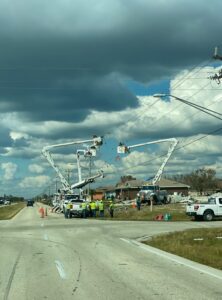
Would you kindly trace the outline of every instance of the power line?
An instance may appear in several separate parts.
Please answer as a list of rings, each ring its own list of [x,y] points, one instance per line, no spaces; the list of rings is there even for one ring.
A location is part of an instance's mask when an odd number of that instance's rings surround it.
[[[188,142],[182,146],[176,148],[174,151],[175,152],[179,151],[179,150],[187,147],[192,144],[201,140],[215,133],[222,131],[222,127],[221,127],[217,129],[209,132],[206,134],[200,137]],[[165,156],[166,156],[167,151],[165,153],[149,160],[141,162],[142,163],[137,164],[137,166],[134,166],[126,168],[119,168],[118,171],[124,171],[124,172],[135,168],[139,166],[143,166],[149,164],[149,163],[154,161]],[[109,174],[118,173],[116,172],[110,172]]]

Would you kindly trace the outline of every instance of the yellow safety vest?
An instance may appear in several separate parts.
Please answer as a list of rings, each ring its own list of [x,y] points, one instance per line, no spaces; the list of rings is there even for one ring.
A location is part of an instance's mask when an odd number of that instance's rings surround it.
[[[100,211],[104,210],[104,204],[105,203],[101,202],[99,204],[99,209]]]
[[[68,209],[72,209],[73,205],[70,203],[68,203],[66,207]]]
[[[84,201],[82,204],[82,209],[86,209],[86,203]]]
[[[92,210],[95,209],[96,209],[96,204],[93,202],[91,202],[90,205]]]

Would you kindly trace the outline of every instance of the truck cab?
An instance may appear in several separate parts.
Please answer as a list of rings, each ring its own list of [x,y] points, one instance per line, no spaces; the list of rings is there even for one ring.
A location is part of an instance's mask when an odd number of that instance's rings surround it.
[[[159,185],[150,185],[152,184],[143,186],[141,187],[143,188],[139,191],[139,195],[142,203],[146,203],[150,204],[152,198],[154,204],[166,204],[167,202],[167,195],[168,197],[167,191],[163,190],[160,190],[160,189]]]
[[[202,219],[206,221],[211,221],[215,219],[215,218],[222,217],[222,193],[217,193],[219,194],[214,194],[209,197],[207,203],[202,203],[188,204],[186,207],[186,215],[194,217],[196,221],[197,220]]]

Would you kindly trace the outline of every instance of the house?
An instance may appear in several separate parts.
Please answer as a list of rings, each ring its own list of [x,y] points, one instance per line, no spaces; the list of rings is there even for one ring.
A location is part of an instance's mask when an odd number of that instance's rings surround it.
[[[120,199],[135,199],[138,193],[144,185],[151,184],[151,182],[140,180],[135,180],[137,179],[133,180],[129,180],[124,182],[121,182],[117,183],[116,188],[116,197]],[[155,184],[159,185],[161,190],[167,190],[168,194],[172,194],[176,193],[185,195],[186,196],[188,195],[189,187],[188,185],[174,181],[167,179],[163,178]]]
[[[95,189],[93,193],[93,200],[97,200],[108,199],[114,197],[114,198],[116,197],[115,186],[107,186],[105,187],[100,187]]]
[[[116,192],[116,198],[119,199],[124,200],[128,199],[130,200],[136,198],[137,194],[141,188],[144,184],[144,181],[135,179],[131,180],[128,180],[124,182],[121,182],[117,183],[115,190]]]
[[[156,183],[159,185],[161,190],[167,190],[168,194],[173,194],[175,193],[179,194],[183,194],[184,196],[188,196],[188,194],[190,186],[185,184],[181,183],[171,180],[163,178],[162,179]]]

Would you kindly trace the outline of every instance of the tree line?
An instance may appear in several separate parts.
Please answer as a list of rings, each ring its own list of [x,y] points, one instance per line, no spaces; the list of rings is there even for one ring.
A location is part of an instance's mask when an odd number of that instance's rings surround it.
[[[175,175],[168,177],[167,178],[190,186],[190,190],[196,191],[202,194],[208,191],[211,191],[220,190],[221,188],[220,184],[221,180],[216,177],[216,172],[214,169],[210,168],[200,168],[196,170],[195,170],[189,174],[185,174]]]

